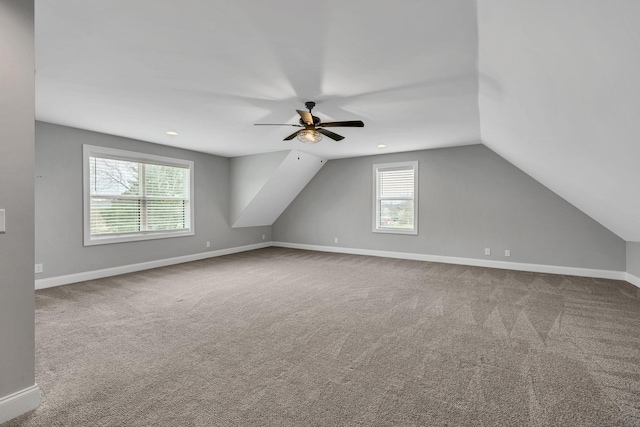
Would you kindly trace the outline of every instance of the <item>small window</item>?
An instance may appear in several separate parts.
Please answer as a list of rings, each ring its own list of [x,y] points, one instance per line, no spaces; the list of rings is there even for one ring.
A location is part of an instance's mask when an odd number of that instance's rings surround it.
[[[193,212],[193,162],[189,161],[88,145],[84,145],[84,245],[91,245],[194,235]]]
[[[418,161],[373,165],[374,179],[374,220],[373,231],[375,232],[418,235],[418,217],[417,213],[418,199]]]

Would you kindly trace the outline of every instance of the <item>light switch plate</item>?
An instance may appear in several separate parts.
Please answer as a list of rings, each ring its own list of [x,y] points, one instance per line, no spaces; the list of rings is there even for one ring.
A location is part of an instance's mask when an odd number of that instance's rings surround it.
[[[0,233],[5,233],[5,209],[0,209]]]

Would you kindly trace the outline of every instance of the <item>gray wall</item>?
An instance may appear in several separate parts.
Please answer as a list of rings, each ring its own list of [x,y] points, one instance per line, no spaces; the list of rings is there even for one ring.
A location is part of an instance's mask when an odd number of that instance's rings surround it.
[[[627,272],[635,276],[640,278],[640,242],[627,242],[627,246],[626,261]]]
[[[624,241],[483,145],[459,147],[336,160],[329,161],[297,198],[273,225],[273,241],[413,253],[621,271],[625,271],[626,245]],[[419,160],[419,236],[413,236],[372,233],[373,163]],[[485,247],[492,248],[492,256],[484,257]],[[511,249],[511,258],[504,257],[504,249]],[[334,244],[334,237],[339,237],[339,245]]]
[[[43,264],[43,273],[35,276],[39,279],[194,254],[219,249],[229,248],[263,242],[262,235],[266,234],[266,242],[271,239],[271,227],[257,227],[238,229],[230,229],[229,206],[230,200],[229,187],[229,159],[145,142],[45,123],[36,122],[36,262]],[[120,243],[83,247],[82,147],[84,143],[95,145],[191,160],[195,161],[195,235],[191,236],[135,242]],[[211,241],[211,248],[206,248],[206,241]]]
[[[34,331],[34,283],[33,279],[34,263],[34,145],[34,6],[33,1],[0,0],[0,85],[0,123],[2,130],[0,145],[0,209],[6,209],[6,234],[0,234],[0,398],[24,389],[35,384]]]

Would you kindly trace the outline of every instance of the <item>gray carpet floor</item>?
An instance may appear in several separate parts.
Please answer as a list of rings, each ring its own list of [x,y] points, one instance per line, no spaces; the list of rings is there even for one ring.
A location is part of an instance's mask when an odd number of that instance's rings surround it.
[[[260,250],[54,288],[36,292],[36,377],[44,395],[40,408],[2,426],[604,426],[640,426],[640,290],[626,282],[391,259],[274,248]]]

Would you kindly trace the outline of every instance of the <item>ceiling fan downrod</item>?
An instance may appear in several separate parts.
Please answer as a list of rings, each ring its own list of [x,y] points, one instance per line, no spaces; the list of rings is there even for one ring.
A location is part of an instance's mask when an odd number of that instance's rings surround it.
[[[309,101],[305,103],[306,108],[308,109],[309,113],[311,113],[313,108],[315,107],[316,103],[312,101]]]

